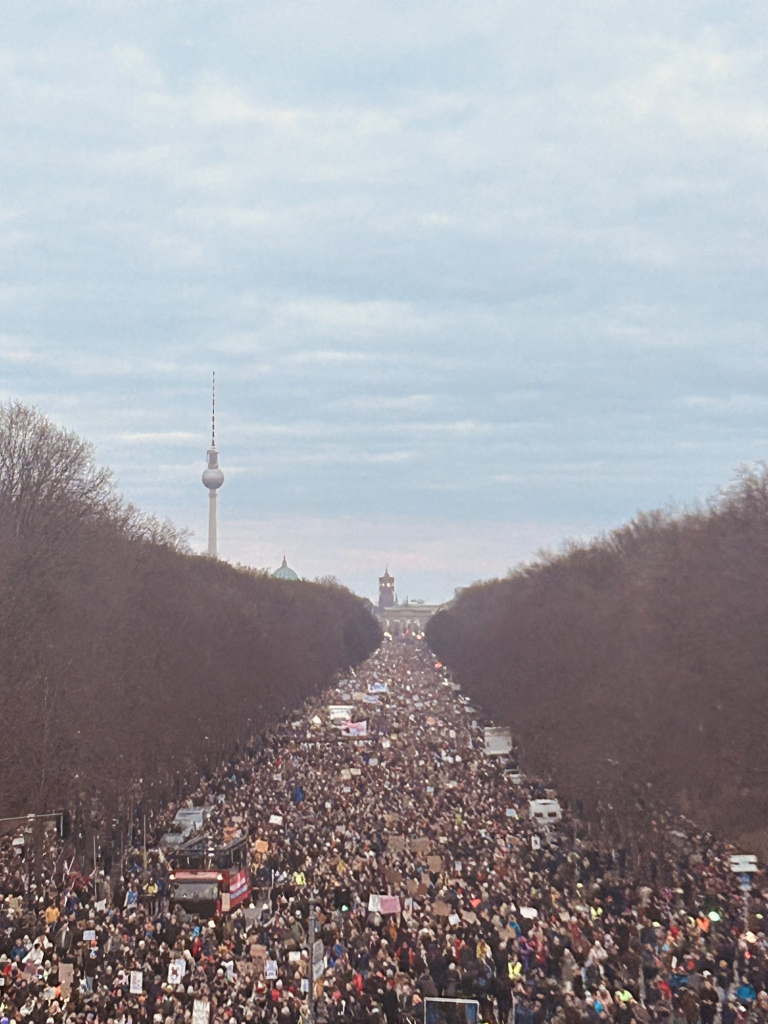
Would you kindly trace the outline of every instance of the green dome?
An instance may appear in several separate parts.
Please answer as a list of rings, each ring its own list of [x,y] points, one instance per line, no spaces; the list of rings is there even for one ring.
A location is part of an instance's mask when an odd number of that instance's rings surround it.
[[[291,580],[295,581],[299,580],[298,574],[287,565],[286,557],[284,556],[281,566],[273,573],[273,577],[286,580]]]

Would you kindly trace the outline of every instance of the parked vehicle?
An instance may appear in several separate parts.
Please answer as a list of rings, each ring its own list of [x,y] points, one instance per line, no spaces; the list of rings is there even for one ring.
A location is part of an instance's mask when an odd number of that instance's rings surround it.
[[[240,836],[223,845],[217,846],[207,834],[194,835],[175,850],[173,856],[174,870],[170,877],[171,884],[170,905],[183,907],[186,912],[210,918],[217,918],[234,910],[249,898],[251,889],[248,836]]]

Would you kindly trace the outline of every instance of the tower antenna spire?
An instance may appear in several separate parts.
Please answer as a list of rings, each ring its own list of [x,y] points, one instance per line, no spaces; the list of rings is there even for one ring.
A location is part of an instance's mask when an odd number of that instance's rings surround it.
[[[207,453],[207,467],[202,475],[202,482],[209,492],[209,520],[208,543],[208,554],[214,557],[218,557],[217,522],[217,491],[224,483],[224,474],[219,466],[218,455],[215,445],[215,370],[212,379],[212,415],[211,426],[212,434],[211,447]]]

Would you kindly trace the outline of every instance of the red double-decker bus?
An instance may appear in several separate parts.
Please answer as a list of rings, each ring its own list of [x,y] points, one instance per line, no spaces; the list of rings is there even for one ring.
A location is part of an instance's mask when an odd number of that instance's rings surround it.
[[[170,877],[171,886],[170,899],[171,908],[180,906],[188,913],[202,917],[219,917],[234,910],[249,898],[251,894],[248,836],[238,837],[223,845],[218,845],[206,834],[198,834],[189,839],[174,850],[172,856],[173,871]]]

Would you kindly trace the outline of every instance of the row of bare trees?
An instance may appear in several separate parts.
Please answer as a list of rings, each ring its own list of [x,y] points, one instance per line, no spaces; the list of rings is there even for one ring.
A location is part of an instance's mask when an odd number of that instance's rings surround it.
[[[380,628],[361,600],[339,585],[286,581],[191,554],[182,535],[124,503],[115,492],[110,473],[97,466],[91,445],[22,404],[0,406],[0,693],[3,727],[0,743],[0,816],[45,811],[64,806],[98,817],[125,815],[129,807],[153,807],[188,790],[200,773],[225,758],[338,672],[365,659],[380,642]]]
[[[431,648],[469,691],[511,726],[520,742],[524,764],[549,779],[612,839],[642,846],[653,836],[655,815],[668,808],[736,837],[768,828],[768,548],[768,471],[762,467],[743,471],[732,486],[699,509],[641,515],[627,525],[591,543],[572,546],[511,572],[507,578],[467,588],[451,608],[431,619],[426,633]]]

